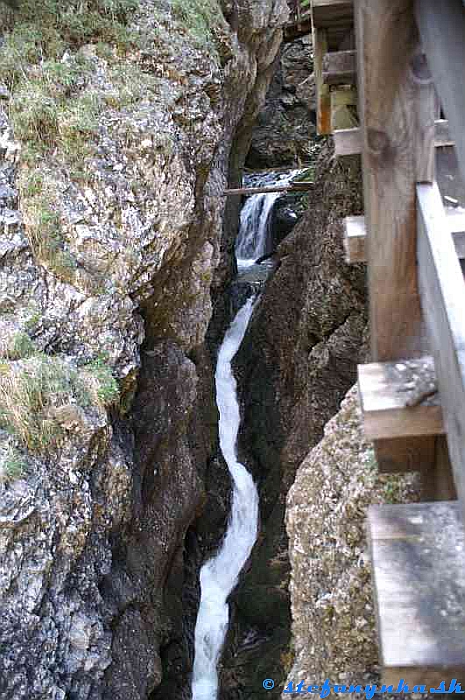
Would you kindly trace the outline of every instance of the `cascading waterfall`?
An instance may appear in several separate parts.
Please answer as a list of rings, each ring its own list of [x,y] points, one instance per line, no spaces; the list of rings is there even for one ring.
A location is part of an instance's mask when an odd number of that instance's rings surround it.
[[[240,414],[236,391],[237,385],[232,372],[231,363],[242,341],[253,310],[254,300],[250,297],[239,311],[228,330],[219,351],[215,377],[217,400],[220,415],[219,424],[220,446],[232,479],[233,489],[231,513],[225,537],[217,554],[204,565],[200,572],[201,597],[195,630],[195,653],[192,688],[192,700],[217,700],[218,686],[217,666],[227,630],[229,615],[228,596],[237,583],[238,577],[251,552],[257,536],[259,503],[257,490],[252,478],[245,468],[237,459],[236,443],[240,421]],[[241,222],[236,248],[239,268],[249,267],[255,260],[266,252],[270,212],[280,193],[254,195],[249,198],[241,213]],[[268,180],[265,184],[286,184],[295,175],[295,171],[286,175],[274,176],[272,183]]]
[[[239,269],[253,265],[255,260],[269,252],[271,215],[276,200],[282,195],[278,193],[260,193],[248,197],[241,211],[240,218],[240,228],[237,238],[235,251]],[[286,186],[299,171],[296,170],[278,175],[272,173],[262,177],[252,183],[255,185],[271,186],[275,185]]]

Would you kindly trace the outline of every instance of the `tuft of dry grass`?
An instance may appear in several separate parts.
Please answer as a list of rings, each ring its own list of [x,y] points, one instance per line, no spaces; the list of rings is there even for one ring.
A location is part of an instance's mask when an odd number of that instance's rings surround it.
[[[56,445],[57,441],[64,431],[57,419],[57,410],[64,406],[72,405],[84,408],[94,405],[106,406],[116,401],[119,396],[118,385],[106,363],[96,361],[79,370],[60,358],[38,353],[31,357],[17,362],[1,362],[0,367],[0,427],[17,437],[22,444],[31,451],[42,453]]]

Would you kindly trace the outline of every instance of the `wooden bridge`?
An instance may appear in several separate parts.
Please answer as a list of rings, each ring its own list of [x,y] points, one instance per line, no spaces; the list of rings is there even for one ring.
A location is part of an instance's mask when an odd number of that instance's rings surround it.
[[[443,155],[455,151],[458,172],[453,175],[465,182],[465,5],[460,0],[313,0],[309,4],[297,3],[288,36],[310,26],[314,43],[314,64],[318,98],[318,129],[320,134],[333,133],[337,157],[361,155],[363,168],[365,215],[346,220],[345,244],[348,263],[367,262],[368,274],[372,363],[359,367],[359,387],[365,430],[374,443],[379,469],[384,472],[421,472],[424,501],[416,504],[371,506],[368,524],[383,682],[397,686],[399,679],[429,687],[454,678],[465,684],[465,283],[459,258],[465,257],[465,209],[447,207],[436,180],[436,169]],[[354,96],[351,128],[338,128],[334,113],[345,90]]]

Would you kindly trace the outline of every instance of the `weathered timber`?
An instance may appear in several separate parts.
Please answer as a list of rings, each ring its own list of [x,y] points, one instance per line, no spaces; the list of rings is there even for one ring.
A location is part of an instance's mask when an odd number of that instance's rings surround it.
[[[328,49],[327,37],[327,33],[325,29],[314,27],[313,32],[314,68],[316,90],[317,102],[317,133],[320,135],[326,135],[331,133],[331,109],[329,87],[323,83],[323,58]]]
[[[238,188],[228,189],[223,191],[223,196],[240,195],[250,195],[262,193],[290,192],[288,193],[306,191],[310,190],[314,187],[314,183],[310,182],[295,182],[285,186],[279,186],[279,185],[267,187]]]
[[[365,244],[366,240],[365,216],[350,216],[345,218],[344,223],[344,237],[343,241],[344,245],[346,263],[351,264],[365,262],[366,258]]]
[[[371,343],[373,360],[381,361],[422,355],[428,350],[423,331],[416,270],[415,180],[432,181],[434,173],[434,139],[435,95],[433,82],[424,77],[422,64],[418,62],[419,44],[410,0],[356,0],[354,9],[357,44],[359,107],[363,138],[362,151],[366,219],[369,236],[368,246]]]
[[[430,181],[434,178],[434,120],[437,114],[434,84],[425,76],[411,0],[355,0],[354,15],[357,43],[357,63],[359,114],[362,132],[362,155],[365,211],[368,231],[368,277],[372,360],[389,361],[428,354],[429,350],[421,312],[416,271],[415,180]],[[383,440],[382,452],[375,446],[378,462],[383,470],[382,459],[389,453],[389,464],[398,463],[406,448],[406,438]]]
[[[457,502],[446,501],[439,503],[371,506],[368,515],[368,536],[370,545],[382,678],[382,682],[388,685],[393,684],[395,693],[401,678],[408,684],[410,693],[417,683],[436,688],[442,680],[446,680],[446,690],[452,677],[465,684],[465,533]]]
[[[422,305],[426,321],[442,399],[443,416],[455,483],[463,512],[465,512],[465,319],[463,311],[465,296],[465,282],[454,247],[440,193],[436,183],[430,184],[417,184],[418,252],[418,272]]]
[[[362,153],[362,135],[361,130],[358,126],[354,128],[335,130],[333,134],[335,151],[335,155],[339,157],[343,156],[358,155]]]
[[[353,264],[366,262],[367,257],[366,252],[366,229],[364,216],[351,216],[344,219],[344,239],[345,259],[348,264]],[[452,235],[455,249],[459,259],[465,259],[465,215],[464,211],[451,208],[445,209],[448,229]]]
[[[399,438],[414,436],[439,435],[444,433],[441,408],[435,383],[434,365],[431,356],[418,359],[399,362],[358,365],[358,384],[363,420],[364,432],[370,440]]]
[[[349,29],[352,23],[353,15],[353,0],[312,0],[312,14],[314,26],[318,27],[322,26],[327,27],[335,23],[345,23]]]
[[[330,85],[355,84],[356,78],[356,52],[351,50],[346,51],[330,52],[323,57],[322,72],[323,83]]]
[[[362,136],[360,128],[355,128],[338,130],[333,132],[334,143],[336,156],[342,156],[359,155],[362,151]],[[440,120],[435,120],[435,131],[434,144],[436,148],[454,145],[450,134],[449,125],[447,120],[442,119]]]
[[[454,142],[450,132],[449,123],[447,119],[439,119],[435,121],[435,146],[440,147],[453,146]]]
[[[450,130],[455,143],[462,178],[465,183],[465,132],[463,125],[465,110],[465,87],[464,78],[465,56],[465,8],[460,0],[415,0],[415,11],[423,46],[428,57],[428,61],[442,106],[449,123]]]

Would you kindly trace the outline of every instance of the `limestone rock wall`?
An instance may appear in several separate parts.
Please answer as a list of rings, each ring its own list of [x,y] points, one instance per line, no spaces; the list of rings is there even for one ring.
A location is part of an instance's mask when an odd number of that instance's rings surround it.
[[[366,542],[365,521],[368,505],[378,503],[393,503],[417,500],[419,486],[415,475],[382,475],[378,473],[373,447],[364,439],[356,386],[346,396],[337,415],[325,426],[323,439],[306,457],[299,469],[288,495],[286,516],[291,566],[292,627],[294,660],[288,679],[297,684],[301,679],[319,685],[327,678],[333,683],[360,684],[379,681],[378,652],[376,639],[369,557]]]
[[[84,700],[188,697],[193,616],[197,593],[195,582],[198,563],[222,533],[227,505],[228,479],[216,455],[216,421],[210,360],[203,343],[212,312],[210,289],[222,256],[224,200],[220,197],[233,161],[237,170],[247,151],[251,126],[267,87],[287,11],[285,0],[220,3],[212,0],[214,22],[198,25],[187,4],[162,0],[117,3],[121,17],[129,6],[136,10],[116,37],[112,28],[117,14],[103,17],[95,38],[79,14],[83,3],[71,3],[64,30],[47,2],[40,6],[43,17],[25,0],[20,15],[7,17],[0,54],[3,108],[0,113],[0,329],[2,340],[0,415],[0,695],[7,700]],[[45,41],[51,56],[42,55]]]
[[[297,165],[299,161],[305,162],[312,158],[316,118],[316,101],[311,34],[282,45],[277,61],[276,71],[267,93],[265,104],[260,111],[253,133],[251,146],[247,159],[247,167],[254,168],[275,167],[289,165]]]

